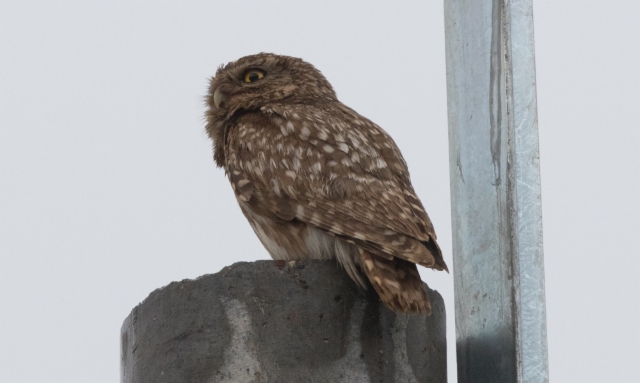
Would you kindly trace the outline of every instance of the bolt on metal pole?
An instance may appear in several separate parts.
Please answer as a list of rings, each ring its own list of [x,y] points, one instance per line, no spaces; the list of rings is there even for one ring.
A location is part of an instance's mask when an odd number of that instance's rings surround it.
[[[537,117],[532,0],[445,0],[445,18],[453,244],[458,382],[548,382],[547,346]]]

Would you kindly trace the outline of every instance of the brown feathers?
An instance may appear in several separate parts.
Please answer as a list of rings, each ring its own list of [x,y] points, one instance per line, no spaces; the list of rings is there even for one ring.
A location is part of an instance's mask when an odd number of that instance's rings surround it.
[[[274,259],[336,258],[356,282],[363,285],[361,272],[367,277],[384,302],[395,311],[429,311],[429,304],[415,264],[439,270],[446,270],[431,222],[411,185],[406,163],[394,142],[384,130],[339,102],[329,83],[313,66],[299,59],[267,54],[246,57],[219,69],[211,83],[208,97],[207,130],[214,142],[214,157],[218,165],[224,167],[242,209],[254,230]],[[245,74],[250,70],[260,70],[264,77],[248,83]]]
[[[361,248],[360,253],[365,273],[381,299],[387,306],[395,311],[402,312],[422,312],[431,313],[431,306],[421,280],[415,264],[398,258],[387,259],[371,253]]]

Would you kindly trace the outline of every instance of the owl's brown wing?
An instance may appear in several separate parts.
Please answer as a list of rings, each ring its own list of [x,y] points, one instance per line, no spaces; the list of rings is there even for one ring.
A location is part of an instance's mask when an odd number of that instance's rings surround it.
[[[272,215],[283,220],[299,220],[316,226],[332,234],[343,238],[378,256],[391,260],[396,257],[427,267],[441,270],[446,268],[430,221],[411,185],[407,168],[398,148],[388,134],[376,125],[340,103],[334,102],[322,105],[281,105],[261,108],[263,113],[249,113],[241,116],[230,130],[227,138],[226,155],[230,180],[239,199],[247,202],[257,214]]]

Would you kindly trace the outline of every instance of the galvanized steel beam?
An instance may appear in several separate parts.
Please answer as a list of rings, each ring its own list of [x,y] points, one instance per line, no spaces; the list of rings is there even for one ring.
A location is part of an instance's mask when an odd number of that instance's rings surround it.
[[[445,14],[452,215],[458,378],[458,382],[548,382],[546,323],[542,234],[532,0],[445,0]]]

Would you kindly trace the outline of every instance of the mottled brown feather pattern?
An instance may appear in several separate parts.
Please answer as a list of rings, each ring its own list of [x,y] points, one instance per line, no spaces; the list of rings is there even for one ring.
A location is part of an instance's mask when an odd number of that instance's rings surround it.
[[[415,264],[439,270],[446,270],[432,224],[411,185],[407,166],[396,144],[384,130],[338,101],[333,90],[322,74],[309,64],[299,59],[267,54],[246,57],[219,69],[210,86],[207,130],[214,142],[214,159],[218,165],[224,167],[242,210],[256,233],[274,259],[337,258],[356,282],[364,286],[362,274],[366,276],[385,303],[396,311],[429,311],[429,304]],[[265,77],[253,83],[244,83],[244,76],[251,68],[265,72]]]
[[[362,268],[376,291],[383,301],[391,308],[396,311],[404,312],[408,311],[417,312],[431,312],[431,306],[426,293],[422,285],[417,268],[415,264],[402,259],[397,258],[389,259],[378,256],[363,249],[360,249],[361,258],[363,262]]]

